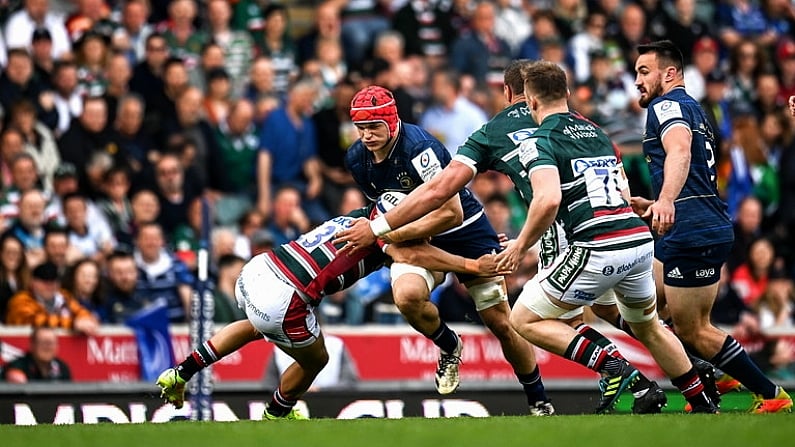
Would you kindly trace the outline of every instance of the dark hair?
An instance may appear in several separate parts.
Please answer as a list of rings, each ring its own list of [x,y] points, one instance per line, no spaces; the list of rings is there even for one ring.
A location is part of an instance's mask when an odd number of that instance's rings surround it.
[[[48,238],[55,235],[61,235],[68,239],[68,231],[64,227],[58,226],[50,226],[45,229],[45,232],[43,237],[44,245],[45,245]]]
[[[220,270],[231,266],[238,262],[246,262],[242,257],[232,254],[225,254],[220,257],[218,261],[218,269]]]
[[[72,192],[65,195],[64,196],[61,201],[63,207],[64,206],[65,208],[66,203],[72,200],[80,200],[85,204],[87,205],[88,201],[86,196],[83,194],[79,192]]]
[[[504,71],[504,84],[509,87],[514,95],[524,94],[524,80],[522,76],[522,68],[527,66],[533,62],[528,59],[514,59],[506,67]]]
[[[440,76],[444,79],[446,83],[452,86],[456,92],[461,92],[461,77],[460,73],[453,69],[449,68],[441,68],[432,73],[432,77]]]
[[[638,45],[637,50],[639,55],[650,53],[655,54],[660,64],[666,66],[673,65],[677,71],[682,72],[684,68],[683,56],[678,47],[671,40],[662,40],[644,44]]]
[[[522,77],[524,78],[525,92],[526,96],[531,94],[537,97],[543,103],[566,99],[568,88],[566,73],[556,63],[545,61],[539,61],[527,65],[521,68]]]
[[[113,261],[123,259],[133,259],[134,257],[131,251],[117,248],[106,257],[106,265]]]

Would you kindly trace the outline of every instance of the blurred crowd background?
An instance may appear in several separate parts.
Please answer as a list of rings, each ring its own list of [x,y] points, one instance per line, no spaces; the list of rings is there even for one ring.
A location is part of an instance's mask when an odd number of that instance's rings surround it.
[[[203,199],[211,208],[211,270],[217,323],[246,317],[234,303],[234,283],[242,264],[251,256],[292,239],[326,219],[366,204],[343,165],[344,151],[358,137],[348,115],[349,102],[358,88],[377,83],[395,92],[401,120],[426,127],[452,152],[503,106],[502,69],[513,58],[544,59],[559,63],[570,74],[571,106],[600,124],[620,147],[633,194],[649,196],[649,176],[641,150],[645,111],[637,105],[634,75],[635,45],[667,37],[684,52],[687,92],[702,102],[717,136],[718,185],[737,227],[734,251],[724,270],[714,319],[733,328],[736,337],[762,345],[757,358],[765,369],[792,378],[793,347],[783,340],[763,335],[772,328],[792,328],[795,266],[795,121],[786,110],[786,99],[795,92],[795,2],[788,0],[591,0],[346,0],[273,2],[254,0],[1,0],[0,5],[0,125],[0,324],[66,327],[89,335],[105,324],[122,324],[128,316],[154,302],[166,302],[172,323],[186,323],[186,311],[195,282]],[[327,298],[320,311],[327,324],[403,323],[391,300],[388,273],[381,270],[345,292]],[[518,232],[527,212],[509,180],[495,173],[480,174],[471,185],[496,229],[511,236]],[[446,321],[480,323],[463,289],[451,279],[432,294]],[[512,297],[535,272],[536,254],[529,252],[520,271],[508,278]]]

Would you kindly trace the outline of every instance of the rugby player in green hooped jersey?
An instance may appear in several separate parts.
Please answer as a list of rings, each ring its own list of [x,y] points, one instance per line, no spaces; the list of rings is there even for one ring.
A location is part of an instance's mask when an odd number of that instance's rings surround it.
[[[472,134],[463,146],[459,148],[451,163],[436,177],[412,192],[400,205],[387,213],[385,219],[391,227],[399,228],[437,208],[470,182],[478,172],[484,172],[491,169],[504,173],[512,180],[526,203],[530,203],[532,192],[526,173],[519,157],[518,146],[533,135],[537,126],[526,105],[521,68],[532,62],[528,60],[515,60],[506,67],[504,74],[504,95],[507,106],[479,130]],[[633,411],[637,413],[648,413],[659,412],[666,402],[665,395],[658,385],[642,376],[630,388],[635,396]],[[541,268],[549,267],[561,251],[565,250],[566,241],[559,226],[553,225],[545,234],[542,244]],[[582,323],[582,307],[561,317],[587,338],[610,351],[617,351],[611,342],[596,330]],[[615,296],[611,291],[597,300],[592,308],[597,315],[621,328],[621,320],[615,304]],[[358,222],[350,233],[361,232],[365,241],[373,241],[375,237],[369,226]],[[607,396],[603,395],[597,411],[608,411],[618,395],[609,391]]]

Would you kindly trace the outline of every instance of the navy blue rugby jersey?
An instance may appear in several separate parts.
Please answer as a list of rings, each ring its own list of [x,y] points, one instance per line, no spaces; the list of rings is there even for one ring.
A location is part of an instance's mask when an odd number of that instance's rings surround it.
[[[345,164],[357,183],[369,200],[374,201],[385,191],[398,191],[407,194],[423,183],[431,179],[450,163],[451,157],[446,148],[432,135],[418,126],[401,122],[396,145],[385,160],[379,163],[374,162],[373,154],[358,139],[348,150],[345,157]],[[477,220],[483,213],[482,205],[466,187],[459,191],[464,217],[462,226],[441,233],[449,234]]]
[[[666,94],[654,99],[648,106],[646,126],[643,141],[643,151],[650,169],[654,198],[659,197],[664,179],[664,165],[666,154],[662,145],[662,138],[666,131],[678,125],[684,125],[689,129],[692,135],[690,168],[687,179],[675,203],[675,224],[663,237],[663,241],[674,245],[699,247],[733,241],[732,227],[725,202],[719,197],[716,184],[715,147],[713,131],[699,103],[685,92],[685,88],[681,87],[672,90]]]

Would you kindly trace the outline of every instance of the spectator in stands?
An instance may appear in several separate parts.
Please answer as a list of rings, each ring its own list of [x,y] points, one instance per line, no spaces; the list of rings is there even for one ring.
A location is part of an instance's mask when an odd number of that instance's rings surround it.
[[[511,58],[510,48],[506,42],[496,36],[494,31],[495,19],[495,7],[492,3],[482,2],[476,5],[472,16],[470,32],[463,34],[454,41],[450,53],[450,65],[463,76],[468,76],[477,84],[502,84],[503,72]]]
[[[0,238],[0,321],[5,321],[7,312],[7,307],[11,297],[21,290],[27,290],[30,276],[30,269],[25,258],[24,248],[21,241],[15,235],[7,234]]]
[[[431,88],[434,102],[420,118],[420,126],[436,137],[446,148],[451,155],[455,155],[459,146],[465,142],[468,136],[488,121],[486,114],[477,106],[462,94],[459,74],[450,70],[439,70],[432,74],[431,81]]]
[[[90,197],[97,197],[100,193],[97,178],[92,179],[90,169],[94,163],[100,160],[105,160],[105,164],[109,166],[117,156],[121,159],[117,146],[113,143],[111,134],[107,129],[107,105],[101,97],[89,97],[84,100],[83,111],[78,119],[74,120],[68,131],[58,139],[59,150],[63,161],[71,163],[77,170],[80,190]]]
[[[188,204],[185,221],[178,224],[174,230],[173,234],[169,235],[170,244],[173,248],[175,257],[187,266],[190,271],[195,274],[198,268],[198,253],[202,231],[202,198],[196,197]],[[210,220],[212,223],[212,211]]]
[[[607,38],[615,44],[619,50],[621,55],[620,59],[623,64],[623,69],[629,71],[634,67],[634,62],[637,58],[637,46],[650,41],[645,33],[647,18],[644,11],[639,5],[632,3],[628,3],[621,11],[618,33]]]
[[[91,30],[82,35],[75,43],[75,60],[78,65],[78,93],[82,96],[100,96],[104,95],[107,83],[105,76],[105,70],[109,55],[109,37],[96,31]]]
[[[134,245],[134,236],[141,227],[147,223],[156,222],[160,213],[160,207],[158,197],[152,190],[143,189],[134,193],[131,198],[132,218],[131,229],[132,233],[128,234],[123,234],[118,237],[119,249],[126,249],[131,251]]]
[[[0,194],[0,205],[4,216],[9,217],[15,217],[18,213],[18,203],[22,193],[35,189],[40,190],[40,184],[35,161],[30,154],[24,152],[14,156],[10,163],[11,178],[11,182]]]
[[[45,230],[45,217],[44,213],[46,202],[44,195],[38,190],[34,189],[22,193],[20,197],[18,205],[19,213],[13,224],[6,232],[15,236],[22,241],[25,248],[26,259],[29,265],[36,265],[44,261],[43,242]]]
[[[69,367],[61,358],[57,357],[58,349],[58,336],[53,329],[45,327],[37,327],[31,332],[29,350],[25,355],[10,362],[2,370],[3,380],[9,383],[22,384],[31,382],[54,381],[71,381],[72,377]]]
[[[209,124],[214,127],[227,118],[231,104],[231,90],[232,86],[229,75],[223,67],[218,67],[210,70],[207,74],[207,88],[203,103],[203,113]]]
[[[53,175],[53,193],[45,210],[45,219],[48,221],[63,227],[67,226],[63,206],[63,199],[66,195],[79,192],[77,170],[73,164],[69,163],[61,163]],[[108,224],[100,209],[96,206],[92,199],[87,202],[88,210],[88,214],[87,219],[91,222],[107,226]]]
[[[116,51],[108,55],[106,62],[103,68],[103,77],[106,82],[102,96],[105,101],[108,108],[108,123],[115,123],[119,106],[120,100],[130,94],[129,83],[132,76],[132,69],[129,61],[123,53]]]
[[[254,117],[254,107],[248,100],[242,99],[235,102],[232,106],[228,116],[215,130],[215,137],[222,162],[221,169],[234,174],[229,176],[226,187],[221,190],[221,195],[216,202],[217,220],[221,225],[230,225],[237,221],[241,215],[255,203],[256,192],[256,168],[257,154],[260,147],[260,141],[253,121]]]
[[[712,72],[718,69],[719,55],[720,51],[717,41],[711,37],[705,35],[697,40],[693,46],[691,61],[684,69],[684,74],[687,93],[698,101],[702,101],[706,95],[706,77]]]
[[[531,15],[533,32],[522,44],[518,50],[517,57],[523,59],[536,60],[540,59],[540,42],[559,35],[554,14],[551,10],[545,9],[538,9]]]
[[[186,221],[188,206],[196,197],[200,196],[201,191],[195,188],[194,183],[185,180],[185,169],[176,155],[171,153],[164,153],[155,165],[157,193],[160,211],[157,220],[166,235],[170,238],[177,226]]]
[[[268,116],[260,132],[260,142],[261,148],[258,155],[258,209],[266,217],[270,216],[273,197],[273,190],[282,185],[290,185],[298,189],[303,197],[303,204],[310,219],[314,222],[323,222],[329,217],[319,200],[319,195],[322,188],[321,166],[317,156],[316,130],[311,119],[312,106],[317,94],[317,87],[314,82],[303,80],[291,86],[285,106],[275,110]]]
[[[18,129],[14,128],[5,128],[0,136],[0,156],[2,165],[0,167],[0,174],[2,177],[2,187],[5,188],[12,184],[11,173],[11,164],[14,158],[18,155],[24,153],[24,137]]]
[[[265,24],[263,31],[255,36],[255,43],[259,54],[270,57],[273,62],[274,72],[274,88],[281,96],[288,91],[288,87],[297,77],[299,73],[299,68],[296,61],[297,51],[288,29],[288,11],[284,5],[276,3],[271,3],[263,10],[263,17]]]
[[[130,90],[142,96],[147,110],[154,112],[152,105],[156,102],[156,98],[163,90],[163,71],[165,64],[169,57],[168,45],[165,39],[161,34],[153,33],[146,38],[145,51],[144,59],[134,66],[133,73],[130,83]],[[162,123],[157,121],[158,117],[153,115],[146,122],[145,128],[151,133],[154,133],[154,129],[158,129]]]
[[[100,289],[100,264],[93,260],[84,258],[72,265],[64,278],[63,286],[77,301],[81,305],[90,311],[98,321],[102,322],[107,321],[107,316],[105,312],[106,307],[104,302],[104,298]]]
[[[754,79],[755,91],[755,100],[753,105],[755,116],[759,119],[761,125],[761,119],[765,114],[781,112],[786,107],[786,101],[782,101],[779,95],[780,89],[780,83],[777,75],[772,72],[762,72]]]
[[[556,25],[560,32],[560,37],[566,41],[570,40],[578,31],[582,29],[587,16],[588,9],[585,3],[577,0],[558,0],[554,2],[553,11],[555,17]]]
[[[249,34],[244,31],[237,31],[230,29],[230,21],[232,14],[230,3],[225,0],[209,0],[207,4],[207,17],[211,39],[223,49],[225,67],[231,80],[232,96],[236,98],[242,93],[251,60],[253,49],[253,42]]]
[[[116,166],[126,169],[131,177],[130,182],[134,179],[136,188],[145,182],[145,178],[152,176],[152,160],[157,159],[157,152],[153,140],[143,131],[144,111],[145,107],[140,96],[134,93],[129,93],[119,98],[116,118],[113,124],[112,139],[116,144],[121,155],[114,160]]]
[[[122,166],[114,166],[106,173],[103,184],[103,190],[104,196],[97,202],[97,206],[101,211],[109,224],[112,235],[118,241],[119,236],[132,234],[132,216],[133,214],[131,202],[128,197],[131,185],[130,175],[129,170]]]
[[[733,115],[752,113],[754,101],[756,100],[755,87],[755,79],[765,68],[767,62],[763,50],[757,44],[750,40],[741,40],[730,50],[729,69],[729,88],[728,97],[730,102]]]
[[[23,137],[25,152],[33,157],[39,178],[45,191],[52,191],[52,176],[60,162],[60,155],[51,130],[41,122],[37,121],[35,105],[28,100],[21,100],[13,104],[9,112],[9,125],[19,130]]]
[[[341,10],[341,33],[347,65],[353,69],[358,69],[369,56],[372,49],[372,37],[390,28],[390,24],[383,10],[383,2],[376,0],[348,1],[342,2],[343,6]]]
[[[53,57],[52,52],[53,43],[51,33],[45,28],[37,28],[33,33],[31,43],[31,58],[33,62],[35,79],[44,85],[48,89],[52,88],[51,80],[56,59]]]
[[[747,254],[752,242],[760,237],[762,233],[761,228],[763,217],[763,208],[761,202],[756,198],[752,196],[746,196],[739,204],[734,223],[734,244],[731,253],[727,260],[727,266],[731,274],[736,268],[747,262]]]
[[[129,316],[149,305],[154,298],[145,294],[143,290],[138,290],[139,271],[132,253],[124,251],[114,251],[107,259],[106,263],[107,277],[103,288],[104,302],[104,315],[108,318],[105,322],[113,324],[123,324]]]
[[[258,56],[252,63],[249,74],[249,82],[246,88],[243,96],[255,105],[255,121],[259,127],[271,112],[282,105],[279,93],[274,88],[273,83],[275,74],[272,60],[266,56]]]
[[[448,56],[448,50],[457,36],[456,30],[452,27],[450,8],[441,2],[421,0],[423,1],[410,1],[397,11],[392,19],[392,28],[402,36],[404,51],[407,56],[421,56],[435,66],[439,66]],[[390,59],[391,64],[397,62]],[[529,19],[525,23],[529,26]]]
[[[309,218],[302,209],[301,202],[301,195],[298,189],[288,185],[285,185],[278,188],[274,194],[273,205],[273,213],[268,228],[274,236],[274,245],[281,245],[293,240],[303,233],[309,230],[311,222]]]
[[[8,62],[0,78],[0,106],[5,110],[10,110],[13,103],[21,99],[26,99],[36,100],[37,118],[51,128],[55,128],[58,117],[58,113],[55,108],[54,96],[41,82],[34,78],[33,65],[32,59],[26,49],[13,48],[8,51]]]
[[[82,259],[82,253],[75,247],[70,244],[67,230],[61,227],[50,227],[45,230],[43,245],[44,260],[55,265],[57,269],[59,278],[65,278],[69,266]]]
[[[117,26],[110,19],[111,10],[104,0],[74,0],[76,8],[66,17],[65,24],[68,34],[72,42],[76,42],[73,48],[80,45],[76,43],[84,36],[89,33],[101,30],[104,32],[106,27],[110,32],[110,28]]]
[[[12,14],[8,19],[5,25],[5,39],[6,47],[10,49],[18,48],[29,49],[31,42],[31,37],[36,28],[46,28],[53,37],[52,55],[54,59],[61,58],[71,51],[71,41],[65,28],[63,18],[56,15],[49,11],[48,0],[24,0],[24,5],[22,9]]]
[[[183,323],[188,321],[188,312],[194,279],[184,264],[175,258],[165,247],[165,242],[162,228],[157,223],[145,223],[138,230],[135,242],[135,250],[134,255],[139,271],[138,290],[153,301],[161,301],[167,305],[169,320],[173,323]]]
[[[77,67],[72,61],[58,60],[54,65],[52,75],[52,85],[54,93],[54,99],[55,109],[57,113],[57,123],[53,130],[56,137],[60,137],[67,132],[75,119],[81,116],[83,109],[83,99],[80,95],[77,89],[78,84]]]
[[[718,180],[728,206],[729,215],[734,217],[742,200],[747,196],[752,195],[760,200],[767,215],[767,209],[774,209],[778,201],[778,175],[767,159],[767,148],[761,136],[758,124],[755,117],[747,115],[736,117],[733,122],[732,143],[729,157],[718,166]]]
[[[201,105],[203,101],[203,93],[195,87],[188,87],[177,96],[176,107],[176,116],[164,123],[165,138],[161,139],[161,147],[168,147],[169,141],[176,136],[180,136],[184,139],[190,139],[195,149],[191,166],[195,169],[193,181],[202,189],[206,187],[217,190],[222,188],[226,181],[228,175],[235,175],[214,167],[221,166],[220,154],[213,133],[212,127],[203,117],[201,113]]]
[[[110,227],[103,222],[90,221],[87,217],[87,198],[79,193],[72,193],[63,197],[63,207],[70,244],[79,249],[83,256],[102,263],[107,255],[111,253],[116,246],[116,242],[111,232]]]
[[[237,235],[234,244],[233,253],[238,256],[244,259],[248,259],[252,256],[252,235],[258,230],[263,229],[265,219],[254,207],[242,215],[237,222]]]
[[[29,288],[14,295],[9,303],[6,324],[11,325],[27,325],[35,327],[44,327],[70,329],[78,333],[88,335],[95,335],[98,328],[98,322],[89,310],[83,307],[66,291],[60,288],[60,281],[58,277],[57,267],[51,263],[44,263],[33,269]]]
[[[692,0],[675,0],[673,3],[672,15],[665,14],[664,27],[662,33],[658,32],[654,33],[654,40],[669,38],[674,43],[676,47],[681,49],[685,65],[691,64],[693,51],[697,42],[701,39],[709,35],[710,25],[698,18],[696,14],[696,1]],[[654,21],[653,15],[646,14],[650,21]],[[686,81],[689,91],[690,87]]]
[[[297,54],[296,57],[296,62],[298,66],[302,66],[307,61],[314,58],[316,54],[316,45],[319,40],[324,39],[341,39],[341,22],[338,3],[333,0],[326,0],[319,4],[314,10],[314,23],[311,29],[306,33],[299,37],[296,43]]]
[[[186,65],[192,69],[198,66],[198,60],[201,49],[209,39],[205,32],[194,27],[194,21],[197,15],[197,6],[195,0],[176,0],[169,3],[168,9],[169,19],[162,34],[166,41],[172,56],[179,58],[185,61]]]
[[[246,317],[245,311],[239,308],[235,296],[235,290],[236,282],[242,268],[245,263],[244,259],[234,255],[223,255],[218,262],[218,270],[215,290],[213,293],[215,314],[214,312],[214,321],[217,323],[227,323],[247,318]]]
[[[134,65],[143,60],[144,60],[146,52],[146,43],[148,36],[153,33],[153,27],[147,21],[149,14],[149,2],[145,0],[128,0],[121,6],[121,17],[119,21],[120,26],[115,29],[112,35],[112,42],[115,49],[122,51],[129,61],[130,65]]]
[[[776,51],[776,64],[778,68],[781,82],[781,89],[779,93],[780,100],[785,104],[791,96],[795,95],[795,40],[789,38],[781,39]]]
[[[718,3],[716,17],[719,38],[726,47],[733,49],[744,40],[751,41],[764,46],[772,45],[779,37],[778,33],[770,24],[761,6],[762,2],[751,0],[731,0]]]
[[[716,165],[723,160],[724,154],[728,154],[732,139],[732,119],[729,101],[726,99],[727,85],[727,75],[722,69],[714,69],[705,76],[705,98],[700,102],[714,133],[717,148],[714,152],[716,159]],[[697,55],[696,58],[701,57]]]
[[[585,82],[588,78],[590,74],[590,54],[595,50],[599,50],[604,51],[604,45],[605,31],[607,23],[607,17],[599,11],[594,11],[587,16],[584,29],[573,36],[568,43],[569,53],[569,57],[572,61],[572,70],[574,74],[575,82],[580,83]]]
[[[510,239],[515,238],[519,233],[518,229],[512,225],[511,218],[511,210],[507,198],[503,195],[498,193],[491,196],[486,199],[483,204],[486,215],[488,219],[498,234],[504,234]],[[463,294],[466,295],[466,289]]]
[[[275,238],[272,232],[267,229],[258,229],[250,236],[251,246],[251,255],[252,257],[262,253],[272,251],[275,245]]]

